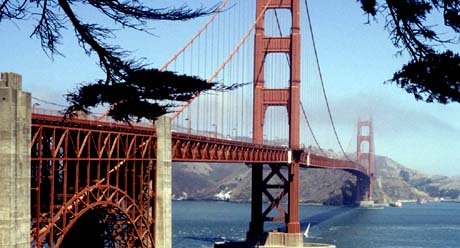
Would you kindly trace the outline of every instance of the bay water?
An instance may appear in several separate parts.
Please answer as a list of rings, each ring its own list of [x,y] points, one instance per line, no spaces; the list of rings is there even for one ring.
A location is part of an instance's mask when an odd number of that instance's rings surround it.
[[[431,203],[423,204],[407,203],[402,208],[366,209],[346,207],[300,205],[301,227],[304,231],[310,222],[309,238],[305,242],[311,242],[335,244],[339,248],[363,248],[367,247],[384,248],[398,248],[402,247],[419,248],[460,248],[460,203]],[[202,248],[213,247],[214,242],[221,241],[235,241],[244,240],[249,225],[250,215],[250,203],[237,203],[214,201],[173,201],[173,248],[195,247]],[[273,230],[278,227],[267,225],[266,230]]]

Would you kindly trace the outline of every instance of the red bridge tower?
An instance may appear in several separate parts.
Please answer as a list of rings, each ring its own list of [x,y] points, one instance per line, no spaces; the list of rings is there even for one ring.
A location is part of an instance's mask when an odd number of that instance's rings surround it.
[[[372,118],[368,121],[364,121],[358,120],[357,127],[357,164],[367,165],[367,167],[369,178],[357,177],[357,201],[368,200],[372,200],[373,194],[373,186],[375,175],[375,159],[374,140],[374,136]]]
[[[286,9],[291,11],[292,23],[291,35],[279,37],[269,37],[265,35],[264,18],[259,18],[256,26],[254,64],[254,97],[253,130],[253,143],[263,145],[265,112],[269,106],[282,106],[287,107],[289,127],[289,138],[290,160],[283,164],[252,164],[252,200],[251,221],[248,239],[255,238],[264,232],[264,222],[284,222],[286,226],[286,232],[290,234],[300,234],[298,203],[299,182],[300,134],[300,71],[301,61],[300,44],[301,40],[300,33],[300,0],[256,0],[256,17],[264,16],[268,9]],[[264,67],[266,56],[271,53],[286,53],[289,59],[290,71],[289,87],[284,88],[265,88]],[[264,195],[269,202],[269,207],[263,211],[262,206]],[[287,210],[283,207],[282,202],[287,194]],[[279,212],[276,217],[271,217],[270,212],[275,209]],[[271,172],[264,176],[264,166]],[[282,173],[284,168],[288,169],[287,176]],[[298,236],[302,239],[301,235],[291,235],[294,239]]]

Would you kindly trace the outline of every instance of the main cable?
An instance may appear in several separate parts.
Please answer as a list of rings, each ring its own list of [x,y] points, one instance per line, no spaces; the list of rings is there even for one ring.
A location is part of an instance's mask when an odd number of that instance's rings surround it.
[[[302,103],[301,101],[300,104],[304,118],[305,118],[307,125],[318,148],[321,152],[323,155],[327,157],[326,153],[324,151],[319,144],[319,143],[313,131],[309,121],[307,117],[306,112]]]
[[[69,106],[64,105],[49,101],[45,100],[32,96],[32,100],[33,99],[39,102],[46,104],[55,106],[60,107],[66,108]]]
[[[309,11],[308,2],[307,0],[304,0],[305,4],[309,27],[315,57],[318,71],[324,97],[328,112],[329,117],[335,136],[340,148],[346,159],[352,162],[352,161],[345,152],[345,151],[338,136],[337,130],[334,122],[333,119],[330,107],[329,102],[325,88],[324,82],[320,65],[316,45],[315,39],[312,26],[311,19]]]

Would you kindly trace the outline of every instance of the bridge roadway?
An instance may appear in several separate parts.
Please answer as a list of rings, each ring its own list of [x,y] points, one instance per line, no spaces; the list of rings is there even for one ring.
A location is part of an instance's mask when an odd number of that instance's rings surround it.
[[[174,162],[196,162],[219,163],[244,163],[251,164],[255,163],[274,164],[281,164],[289,162],[289,152],[286,147],[269,145],[260,145],[242,141],[238,141],[183,133],[172,131],[172,158]],[[62,115],[50,112],[46,113],[45,112],[32,114],[32,126],[36,128],[41,127],[51,127],[63,130],[74,131],[82,130],[116,134],[130,134],[142,136],[156,137],[155,128],[149,126],[145,124],[135,124],[131,125],[109,121],[95,121],[90,119],[78,118],[74,118],[64,121]],[[305,149],[300,152],[299,162],[302,167],[337,169],[349,171],[365,175],[369,174],[367,168],[353,161],[327,157],[311,153]]]

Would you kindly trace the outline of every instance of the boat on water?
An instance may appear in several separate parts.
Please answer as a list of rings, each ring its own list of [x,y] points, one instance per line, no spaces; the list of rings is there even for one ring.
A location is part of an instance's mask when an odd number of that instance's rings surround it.
[[[306,238],[310,237],[309,236],[310,223],[309,223],[306,230],[305,229],[304,236]]]
[[[402,206],[402,202],[399,200],[393,203],[390,203],[390,206],[395,207],[401,208]]]

